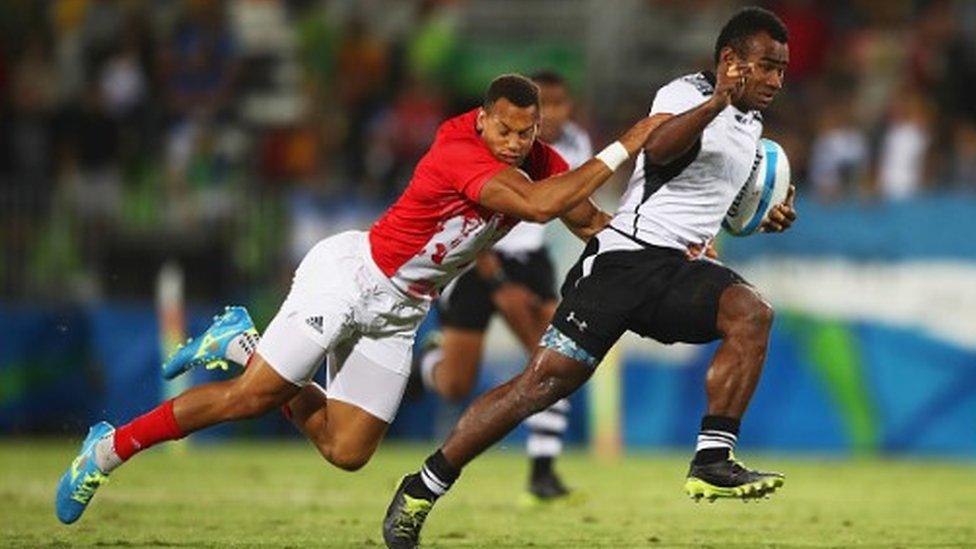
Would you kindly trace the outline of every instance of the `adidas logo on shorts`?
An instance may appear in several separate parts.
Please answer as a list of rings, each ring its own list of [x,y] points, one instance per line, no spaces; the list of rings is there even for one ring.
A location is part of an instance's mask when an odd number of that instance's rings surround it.
[[[323,322],[323,316],[314,316],[306,319],[306,323],[314,329],[320,334],[324,333]]]

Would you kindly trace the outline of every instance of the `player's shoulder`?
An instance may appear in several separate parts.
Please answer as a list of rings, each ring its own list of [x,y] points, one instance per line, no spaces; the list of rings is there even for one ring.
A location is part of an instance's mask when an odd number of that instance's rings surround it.
[[[533,180],[537,180],[552,176],[568,170],[570,166],[560,152],[553,146],[540,140],[536,140],[530,151],[527,164],[529,178]]]
[[[688,110],[708,100],[714,93],[714,77],[709,72],[700,72],[686,75],[676,78],[658,89],[651,102],[650,114],[665,113],[677,114]]]
[[[529,152],[532,156],[536,156],[550,162],[558,164],[565,163],[565,161],[563,157],[554,146],[537,139],[533,145],[533,149]]]
[[[660,88],[659,92],[666,90],[673,93],[681,93],[706,97],[711,96],[714,92],[716,81],[714,73],[710,71],[702,71],[681,76],[672,80]]]
[[[476,158],[485,154],[487,150],[475,127],[476,122],[477,108],[446,120],[438,128],[435,139],[430,148],[428,155],[434,159],[438,159],[444,157],[453,158],[461,156]]]
[[[477,137],[476,123],[477,113],[477,109],[472,110],[450,118],[442,122],[438,128],[435,137],[434,145],[438,146],[461,144],[463,146],[469,146],[475,143],[475,137]]]
[[[543,155],[549,157],[553,155],[560,155],[556,149],[552,144],[545,142],[538,138],[533,144],[529,154],[534,155]]]

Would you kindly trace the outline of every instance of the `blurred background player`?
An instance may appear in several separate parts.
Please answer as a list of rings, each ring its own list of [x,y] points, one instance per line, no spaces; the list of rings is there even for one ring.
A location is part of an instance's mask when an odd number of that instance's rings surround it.
[[[679,77],[657,90],[648,118],[655,126],[639,159],[618,210],[608,226],[593,237],[564,282],[561,301],[546,332],[522,373],[477,399],[462,416],[442,447],[428,458],[419,471],[403,479],[384,518],[384,536],[389,547],[415,547],[425,518],[438,497],[446,493],[466,465],[531,414],[569,395],[585,383],[613,345],[627,330],[669,345],[677,342],[701,344],[720,340],[705,376],[707,405],[684,488],[692,498],[761,498],[783,485],[784,475],[750,469],[733,457],[741,419],[753,395],[765,362],[774,310],[758,291],[731,269],[710,258],[688,258],[692,245],[707,249],[736,195],[756,168],[756,151],[762,132],[762,111],[769,106],[782,87],[789,58],[787,29],[774,13],[752,6],[738,12],[724,24],[714,44],[714,72],[706,71]],[[772,209],[761,227],[768,232],[785,231],[795,218],[792,187],[784,202]]]
[[[556,308],[555,269],[545,242],[545,225],[523,221],[514,228],[491,249],[479,254],[475,267],[449,285],[437,301],[441,330],[428,335],[419,360],[421,380],[426,388],[451,401],[461,401],[470,395],[477,381],[489,321],[495,312],[499,312],[526,352],[530,354],[538,343]],[[539,138],[548,143],[575,169],[593,155],[591,141],[585,130],[571,119],[574,106],[569,87],[563,76],[554,71],[540,71],[530,76],[540,89],[542,115]],[[569,493],[554,468],[554,459],[562,452],[564,435],[568,426],[569,400],[563,399],[525,421],[529,432],[526,447],[531,462],[528,492],[531,501],[543,501],[564,496]]]

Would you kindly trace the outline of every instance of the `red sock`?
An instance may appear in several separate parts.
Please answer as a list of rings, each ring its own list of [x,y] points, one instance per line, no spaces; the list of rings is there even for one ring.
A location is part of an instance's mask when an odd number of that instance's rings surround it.
[[[119,458],[125,461],[135,454],[160,442],[182,438],[184,434],[177,424],[173,411],[173,402],[172,398],[149,412],[116,429],[114,437],[114,449]]]

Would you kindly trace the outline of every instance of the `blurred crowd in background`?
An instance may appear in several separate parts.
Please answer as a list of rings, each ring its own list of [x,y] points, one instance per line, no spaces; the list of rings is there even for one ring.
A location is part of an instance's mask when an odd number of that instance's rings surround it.
[[[14,301],[150,298],[159,262],[174,257],[191,273],[187,288],[191,299],[244,301],[272,313],[296,261],[318,238],[372,217],[397,197],[442,119],[478,105],[480,90],[499,72],[553,69],[565,73],[578,98],[577,116],[600,147],[646,110],[654,89],[679,75],[710,67],[713,42],[724,20],[744,3],[713,0],[363,0],[161,0],[6,0],[0,9],[0,297]],[[766,134],[786,147],[801,195],[826,202],[908,200],[924,192],[976,192],[976,1],[846,1],[786,0],[760,3],[776,11],[789,27],[791,60],[786,87],[766,116]]]

